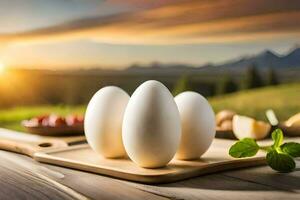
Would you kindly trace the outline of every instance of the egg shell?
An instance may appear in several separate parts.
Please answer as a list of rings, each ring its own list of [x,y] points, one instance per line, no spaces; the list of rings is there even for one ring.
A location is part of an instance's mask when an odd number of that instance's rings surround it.
[[[122,131],[123,141],[126,151],[131,160],[141,167],[148,168],[156,168],[165,166],[174,156],[178,147],[180,139],[181,131],[180,118],[178,110],[172,95],[164,85],[157,81],[151,80],[143,83],[135,90],[129,101],[124,115]]]
[[[122,124],[124,112],[130,97],[125,91],[118,87],[113,86],[109,86],[101,89],[93,96],[88,105],[86,110],[84,123],[84,127],[86,138],[89,144],[94,151],[103,156],[107,158],[114,158],[121,157],[126,155],[122,140]]]
[[[201,95],[195,92],[191,92],[187,91],[180,94],[175,97],[175,101],[179,110],[181,120],[182,134],[180,144],[176,156],[177,159],[188,160],[197,159],[207,151],[212,142],[216,132],[215,121],[215,117],[214,112],[208,101]]]

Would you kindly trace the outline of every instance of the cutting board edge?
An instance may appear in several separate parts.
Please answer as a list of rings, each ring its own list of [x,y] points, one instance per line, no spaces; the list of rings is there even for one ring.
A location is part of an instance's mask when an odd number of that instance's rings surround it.
[[[264,157],[258,157],[243,159],[237,159],[225,161],[221,163],[212,163],[204,167],[196,167],[185,171],[181,173],[176,172],[172,173],[161,174],[153,175],[144,175],[131,173],[131,174],[122,171],[118,171],[114,169],[105,168],[101,168],[91,165],[86,165],[79,162],[71,162],[67,160],[69,159],[60,158],[47,154],[47,152],[38,152],[34,154],[34,159],[40,162],[55,165],[69,168],[84,171],[102,175],[119,179],[137,182],[147,184],[158,184],[175,182],[195,177],[202,175],[214,173],[224,171],[237,169],[246,167],[250,167],[264,165],[267,163]],[[49,152],[54,152],[58,150],[52,150]]]

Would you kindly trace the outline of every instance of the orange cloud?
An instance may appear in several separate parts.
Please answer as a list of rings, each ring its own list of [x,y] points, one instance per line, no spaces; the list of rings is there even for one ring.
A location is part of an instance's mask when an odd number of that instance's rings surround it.
[[[50,27],[14,34],[0,35],[0,40],[4,41],[19,42],[44,42],[56,40],[68,40],[86,38],[97,41],[107,43],[146,44],[167,44],[190,43],[212,43],[217,42],[240,41],[252,39],[254,40],[272,37],[282,36],[287,37],[295,35],[300,35],[300,1],[296,0],[277,0],[216,0],[212,1],[208,0],[191,0],[187,1],[177,1],[174,3],[163,4],[158,6],[150,6],[150,8],[128,13],[104,17],[95,17],[76,20]]]

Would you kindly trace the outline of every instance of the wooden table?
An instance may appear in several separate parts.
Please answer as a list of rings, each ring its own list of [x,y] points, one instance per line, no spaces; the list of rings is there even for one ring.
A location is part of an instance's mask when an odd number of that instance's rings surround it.
[[[0,151],[0,199],[52,199],[116,199],[127,200],[134,199],[138,200],[165,199],[203,199],[207,200],[212,199],[220,200],[245,199],[268,199],[272,200],[277,199],[300,199],[300,160],[297,160],[298,169],[293,172],[288,174],[276,173],[266,166],[245,169],[225,172],[203,176],[175,183],[158,185],[149,185],[139,184],[75,170],[54,166],[39,163],[26,156],[4,151]]]

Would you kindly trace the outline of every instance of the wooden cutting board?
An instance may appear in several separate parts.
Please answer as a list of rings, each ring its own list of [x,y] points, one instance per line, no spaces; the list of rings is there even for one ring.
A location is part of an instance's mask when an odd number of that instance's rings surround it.
[[[33,157],[36,152],[40,152],[49,150],[62,148],[81,143],[85,141],[85,136],[81,135],[77,136],[55,137],[48,136],[32,135],[32,134],[15,131],[2,128],[0,128],[0,149],[10,151],[27,155]]]
[[[139,167],[127,158],[119,159],[106,159],[97,154],[86,144],[76,144],[84,141],[84,136],[66,137],[46,137],[31,135],[24,133],[17,132],[4,129],[0,129],[0,149],[12,151],[29,155],[38,161],[61,166],[90,172],[126,180],[152,184],[172,182],[194,177],[205,174],[227,170],[260,165],[265,164],[264,154],[260,151],[255,157],[242,159],[233,159],[228,154],[228,148],[236,141],[221,139],[215,139],[207,152],[199,160],[191,161],[182,161],[174,159],[164,168],[154,169],[145,169]],[[259,143],[266,145],[272,141],[267,140]],[[300,138],[292,138],[293,141],[300,142]]]
[[[234,141],[232,141],[221,139],[215,139],[209,150],[203,155],[201,159],[193,161],[182,161],[174,159],[164,168],[154,169],[147,169],[139,167],[127,158],[119,159],[106,159],[97,154],[86,144],[52,150],[45,152],[35,153],[34,158],[38,161],[86,171],[137,182],[152,184],[172,182],[194,177],[205,174],[232,169],[254,166],[265,164],[264,153],[263,155],[260,151],[256,157],[243,159],[233,159],[228,154],[228,150],[230,146]]]

